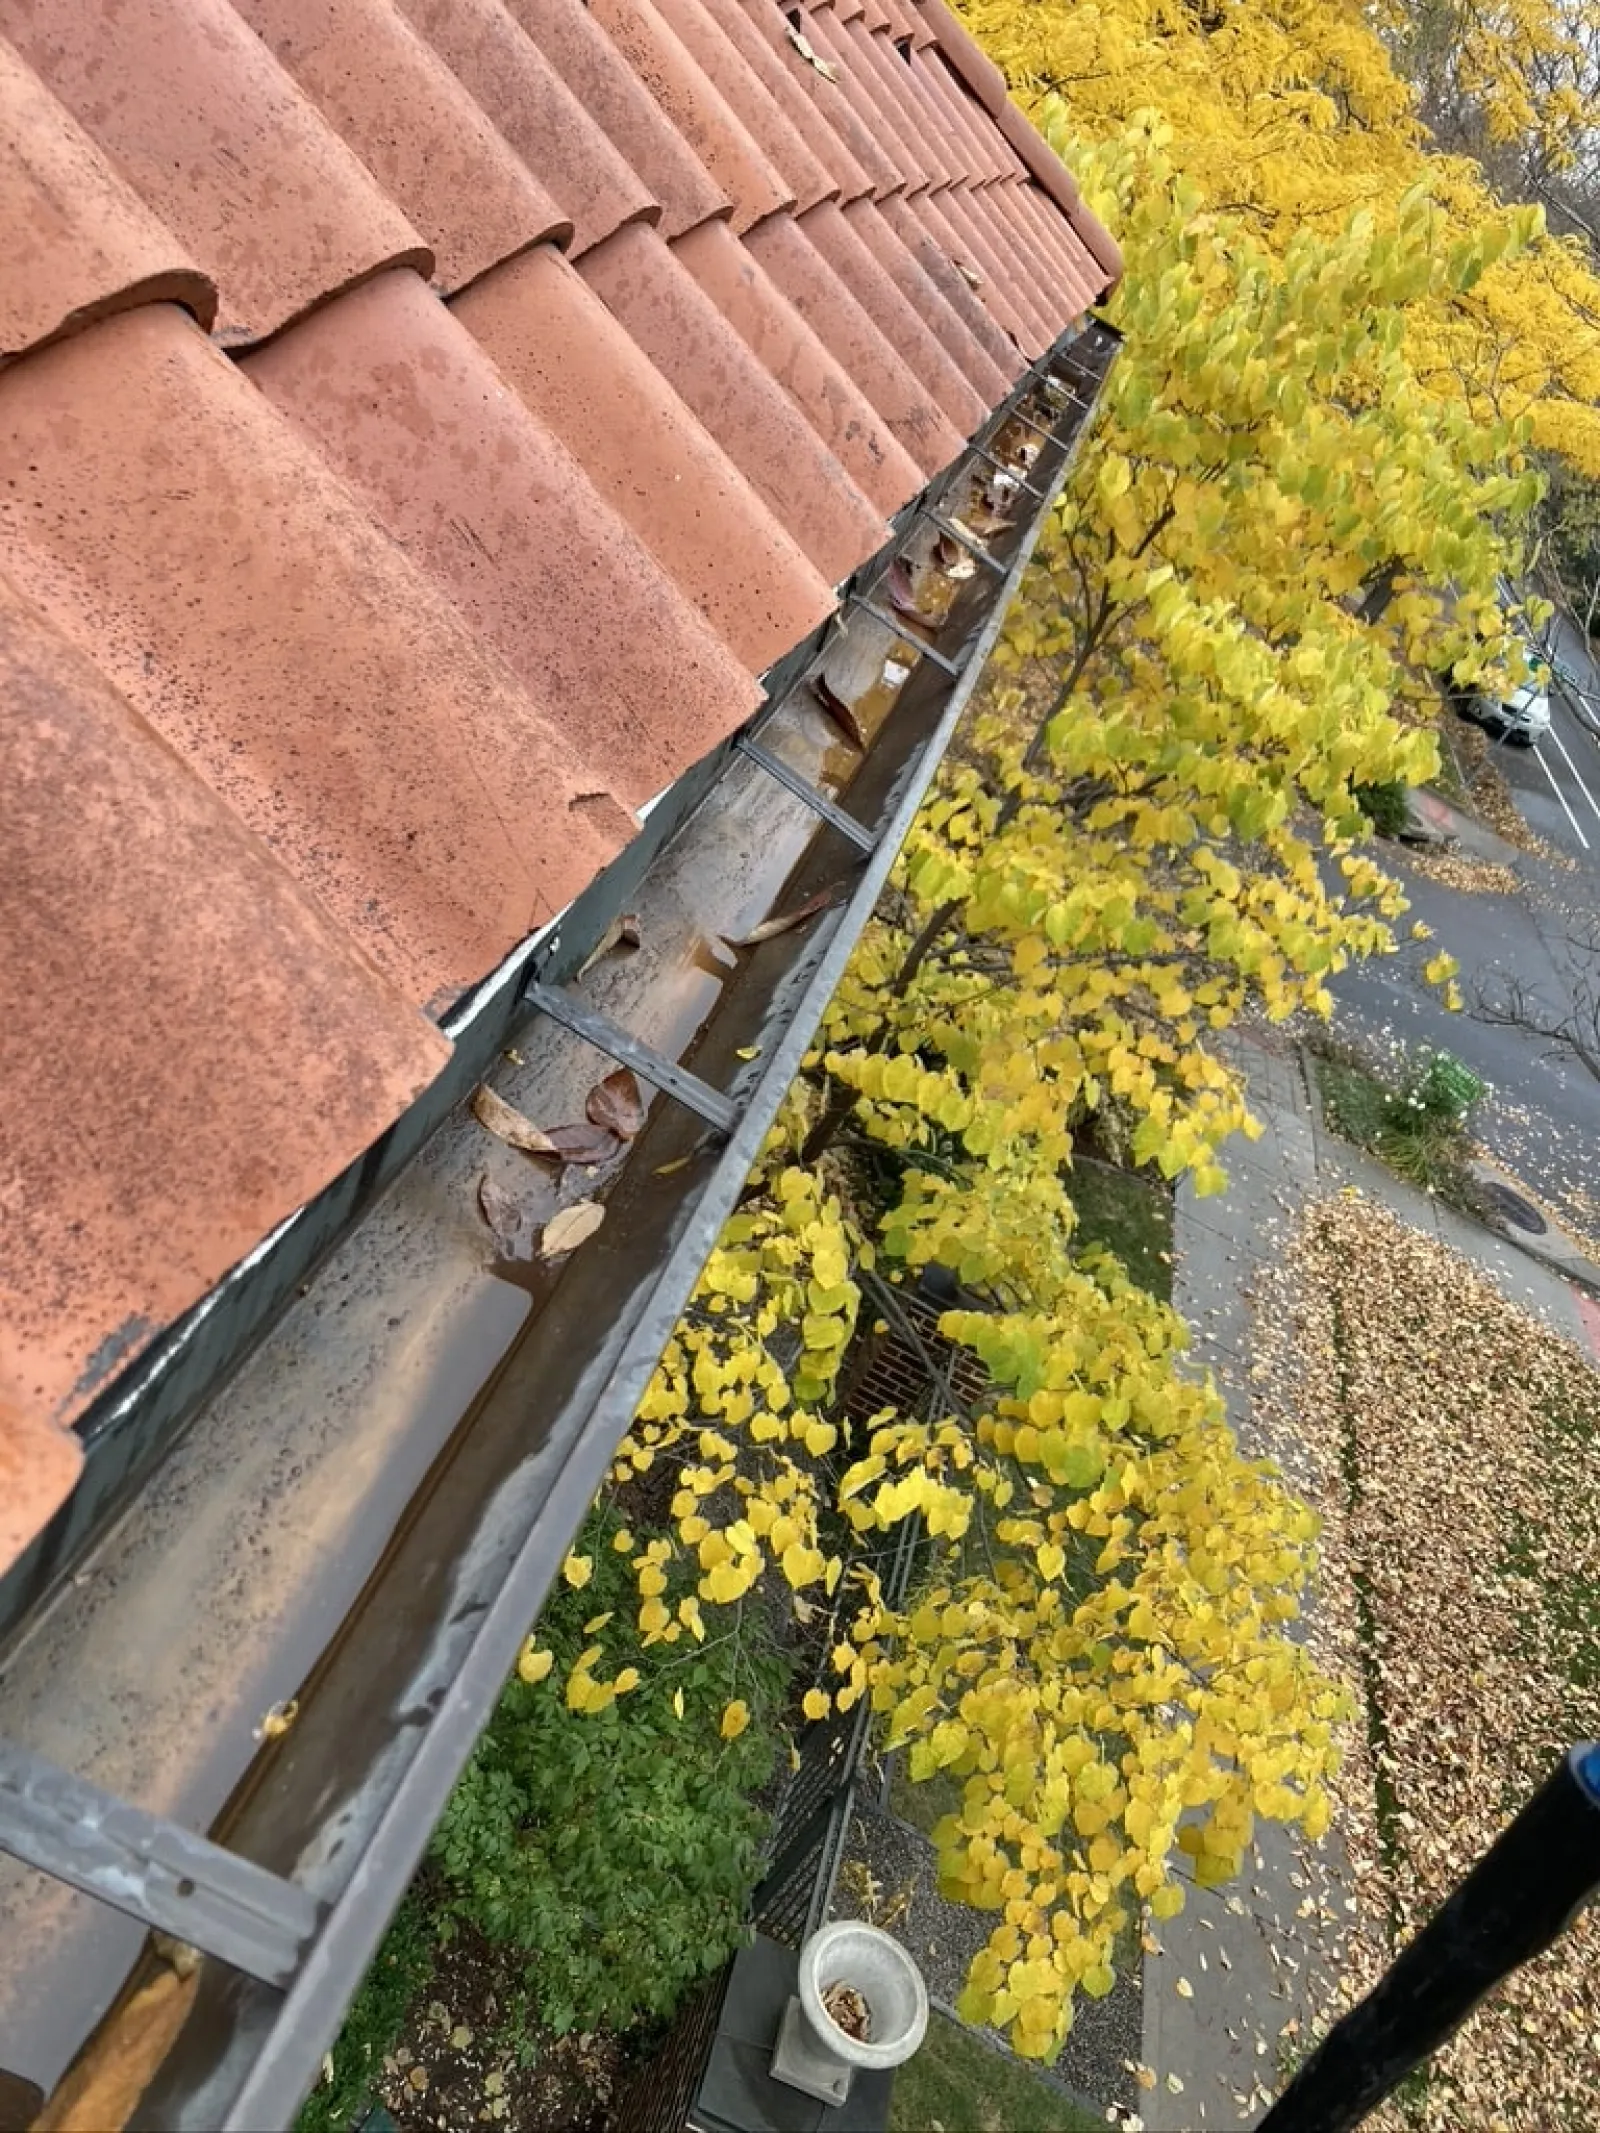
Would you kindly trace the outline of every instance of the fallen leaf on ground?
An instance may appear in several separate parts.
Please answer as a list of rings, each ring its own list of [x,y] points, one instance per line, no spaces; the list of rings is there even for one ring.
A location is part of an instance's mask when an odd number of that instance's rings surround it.
[[[622,913],[614,918],[592,951],[579,968],[577,976],[580,981],[600,961],[618,946],[636,949],[640,946],[641,938],[638,915],[634,913]]]
[[[590,1200],[581,1200],[560,1211],[545,1226],[540,1247],[543,1257],[551,1258],[572,1252],[598,1230],[605,1220],[605,1209],[600,1203]]]
[[[531,1155],[550,1156],[558,1153],[551,1138],[484,1083],[474,1093],[471,1107],[476,1118],[487,1130],[509,1145]]]
[[[819,891],[789,912],[769,918],[744,935],[730,940],[728,945],[737,948],[752,947],[792,930],[831,905],[839,895],[837,888],[832,887]]]
[[[478,1200],[481,1212],[502,1258],[509,1260],[525,1260],[531,1258],[535,1226],[525,1205],[519,1198],[486,1173],[479,1179]]]
[[[273,1739],[282,1737],[291,1729],[298,1715],[298,1699],[289,1699],[271,1706],[254,1732],[257,1739]]]
[[[854,747],[864,751],[868,743],[854,708],[836,692],[821,674],[811,676],[810,686],[823,709]]]
[[[589,1090],[585,1105],[586,1115],[593,1124],[607,1130],[622,1141],[632,1140],[643,1127],[646,1114],[644,1102],[637,1079],[629,1069],[621,1067]]]

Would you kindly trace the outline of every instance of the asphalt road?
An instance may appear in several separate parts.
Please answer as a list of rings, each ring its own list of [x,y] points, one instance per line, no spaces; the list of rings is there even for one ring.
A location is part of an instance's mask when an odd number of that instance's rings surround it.
[[[1522,884],[1516,893],[1463,893],[1419,874],[1404,848],[1389,846],[1382,857],[1406,883],[1412,907],[1404,926],[1418,918],[1433,929],[1433,940],[1345,973],[1334,983],[1338,1025],[1371,1039],[1450,1050],[1490,1084],[1493,1093],[1474,1117],[1474,1131],[1488,1150],[1550,1206],[1596,1237],[1600,1235],[1600,1084],[1566,1052],[1527,1029],[1494,1025],[1473,1011],[1487,999],[1503,998],[1510,979],[1528,989],[1544,1011],[1570,1012],[1582,991],[1585,968],[1600,994],[1600,744],[1559,690],[1552,694],[1553,730],[1533,749],[1496,744],[1494,756],[1529,826],[1548,845],[1552,859],[1508,853]],[[1441,946],[1457,957],[1466,1010],[1451,1014],[1421,976],[1422,964]],[[1600,693],[1600,674],[1577,641],[1557,645],[1559,656]]]

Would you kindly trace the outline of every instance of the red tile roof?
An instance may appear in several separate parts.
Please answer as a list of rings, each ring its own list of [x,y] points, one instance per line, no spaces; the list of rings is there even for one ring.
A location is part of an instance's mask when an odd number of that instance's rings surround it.
[[[888,519],[952,458],[1012,380],[1116,279],[1117,250],[941,0],[345,0],[156,0],[76,11],[47,0],[0,1],[0,665],[8,692],[0,742],[0,922],[6,947],[0,1069],[0,1568],[70,1489],[79,1454],[67,1427],[148,1340],[380,1134],[439,1069],[448,1047],[431,1018],[583,888],[632,835],[636,809],[747,719],[764,669],[828,614],[835,586],[884,543]]]

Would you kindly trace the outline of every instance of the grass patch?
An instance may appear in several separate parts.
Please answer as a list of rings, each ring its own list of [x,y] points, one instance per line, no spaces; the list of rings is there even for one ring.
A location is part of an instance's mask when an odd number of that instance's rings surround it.
[[[923,2047],[896,2074],[888,2122],[892,2133],[1014,2133],[1104,2133],[1104,2118],[1075,2105],[1054,2084],[941,2015],[933,2013]]]
[[[1452,1093],[1451,1077],[1456,1065],[1441,1053],[1403,1064],[1393,1076],[1384,1073],[1353,1049],[1324,1039],[1314,1058],[1324,1121],[1331,1131],[1378,1158],[1399,1177],[1475,1217],[1481,1213],[1470,1167],[1466,1119],[1474,1099]]]
[[[296,2133],[347,2133],[372,2099],[387,2055],[404,2027],[408,2013],[434,1975],[438,1937],[419,1896],[414,1890],[402,1900],[372,1965],[350,2005],[330,2056],[332,2078],[319,2080],[296,2118]]]
[[[1133,1281],[1161,1300],[1170,1302],[1172,1285],[1173,1200],[1169,1189],[1130,1171],[1077,1152],[1066,1184],[1078,1218],[1074,1241],[1080,1247],[1097,1246],[1115,1255]]]

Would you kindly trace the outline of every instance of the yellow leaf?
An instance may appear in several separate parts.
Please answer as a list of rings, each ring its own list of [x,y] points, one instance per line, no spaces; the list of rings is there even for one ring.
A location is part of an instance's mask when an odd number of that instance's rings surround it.
[[[554,1662],[553,1652],[548,1649],[541,1649],[530,1639],[524,1646],[519,1657],[517,1671],[523,1681],[531,1685],[544,1680],[551,1672]]]
[[[675,1715],[681,1720],[684,1716],[685,1702],[683,1689],[679,1687],[673,1694],[672,1702]]]
[[[804,1714],[808,1719],[817,1720],[827,1717],[832,1707],[832,1699],[826,1691],[814,1687],[805,1694],[802,1706]]]
[[[721,1738],[730,1741],[739,1737],[748,1727],[750,1716],[746,1703],[741,1699],[735,1699],[728,1704],[723,1712],[720,1727]]]
[[[592,1573],[592,1559],[588,1556],[569,1552],[563,1564],[563,1575],[568,1585],[575,1588],[581,1588],[589,1583]]]

